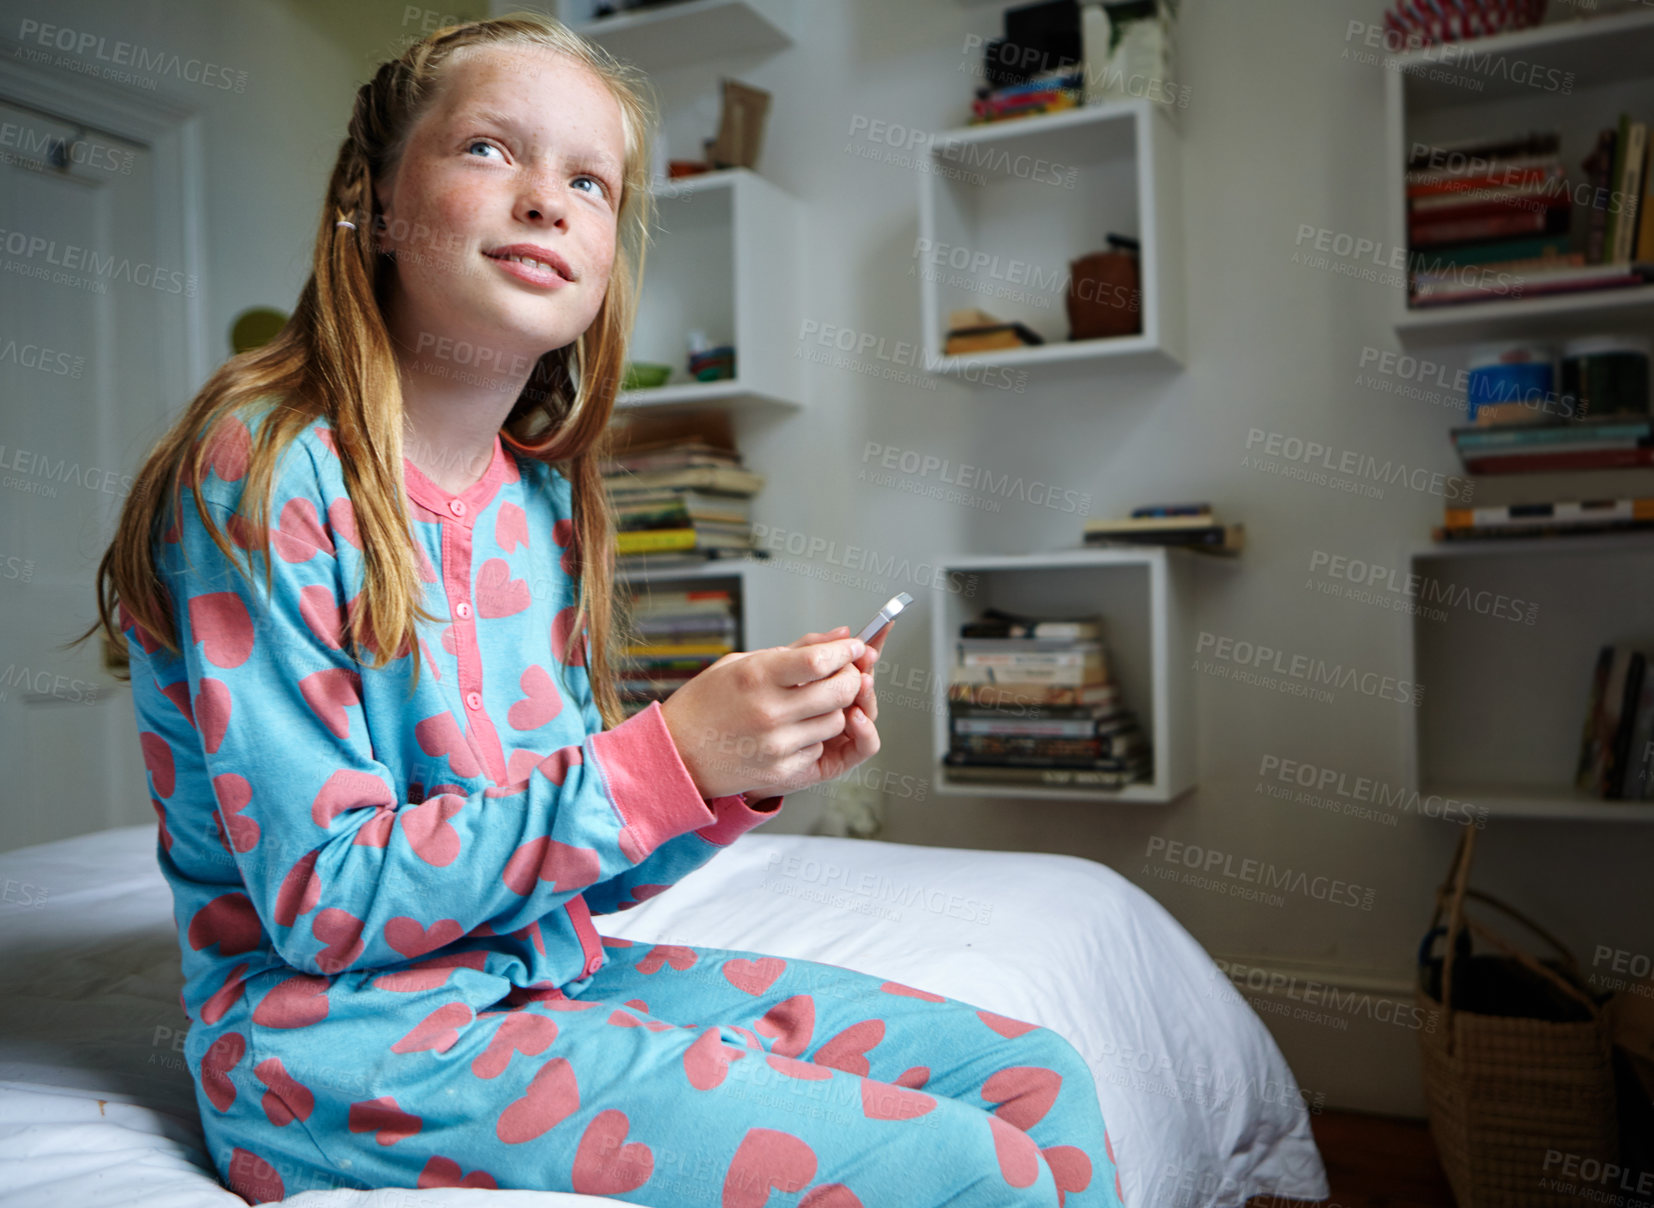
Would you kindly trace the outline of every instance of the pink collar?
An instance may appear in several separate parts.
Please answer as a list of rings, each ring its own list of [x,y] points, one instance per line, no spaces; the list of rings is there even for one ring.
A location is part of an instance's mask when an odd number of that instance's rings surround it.
[[[457,519],[468,526],[472,520],[493,498],[500,486],[517,478],[516,468],[498,433],[495,434],[491,461],[483,476],[459,495],[449,492],[432,481],[409,459],[404,457],[404,481],[409,497],[444,519]],[[456,501],[462,506],[456,511],[454,505]]]

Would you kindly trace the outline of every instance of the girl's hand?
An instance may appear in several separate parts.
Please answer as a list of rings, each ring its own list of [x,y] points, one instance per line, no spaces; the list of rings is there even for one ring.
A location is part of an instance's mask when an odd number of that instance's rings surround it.
[[[875,754],[879,748],[870,672],[884,641],[882,634],[858,652],[846,626],[827,634],[808,634],[788,646],[725,655],[677,690],[660,707],[685,766],[702,795],[708,799],[750,790],[768,796],[783,795],[836,777]]]

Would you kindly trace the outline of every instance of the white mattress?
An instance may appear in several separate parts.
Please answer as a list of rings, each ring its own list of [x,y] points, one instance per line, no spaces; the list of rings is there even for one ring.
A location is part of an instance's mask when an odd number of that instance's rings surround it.
[[[1255,1194],[1319,1200],[1329,1192],[1295,1080],[1266,1029],[1190,935],[1150,897],[1101,864],[1075,857],[951,849],[753,832],[667,892],[634,909],[596,920],[601,933],[632,939],[742,949],[828,962],[947,995],[1061,1032],[1091,1064],[1129,1208],[1231,1208]],[[154,828],[135,826],[0,855],[0,968],[8,986],[0,1006],[0,1180],[8,1205],[92,1208],[231,1208],[244,1202],[218,1185],[202,1145],[191,1082],[182,1058],[178,958],[170,895],[154,861]],[[285,1202],[305,1207],[595,1208],[621,1200],[559,1193],[392,1190],[309,1192]]]

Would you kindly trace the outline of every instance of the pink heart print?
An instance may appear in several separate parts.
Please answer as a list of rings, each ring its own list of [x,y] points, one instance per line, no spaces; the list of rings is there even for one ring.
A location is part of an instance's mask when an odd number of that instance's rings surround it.
[[[251,802],[252,790],[250,783],[237,773],[226,773],[213,777],[212,785],[231,844],[236,852],[245,853],[257,845],[260,837],[260,828],[256,820],[239,815]]]
[[[519,1010],[507,1016],[500,1024],[486,1049],[473,1060],[471,1068],[474,1075],[482,1079],[494,1079],[506,1070],[514,1053],[536,1056],[543,1052],[558,1036],[558,1028],[555,1021],[545,1016]]]
[[[598,882],[601,867],[599,854],[593,848],[565,844],[541,835],[519,847],[509,859],[502,875],[503,882],[515,893],[526,895],[533,890],[536,880],[549,882],[558,893],[575,892]]]
[[[360,956],[365,946],[361,938],[364,921],[344,910],[330,907],[319,912],[312,922],[312,932],[316,939],[320,940],[327,946],[315,958],[318,967],[324,974],[334,974],[344,970]]]
[[[334,555],[335,550],[331,540],[324,531],[314,503],[307,498],[295,498],[288,501],[281,510],[277,528],[271,531],[271,544],[274,551],[284,560],[291,563],[300,563],[310,560],[319,550]]]
[[[705,1030],[685,1051],[683,1060],[686,1075],[691,1085],[699,1090],[712,1090],[724,1082],[730,1063],[746,1056],[746,1051],[723,1042],[716,1026]]]
[[[529,547],[529,536],[526,513],[519,505],[505,502],[500,508],[496,522],[495,537],[497,544],[507,552],[512,552],[519,544],[525,548]]]
[[[629,1121],[625,1113],[616,1109],[608,1109],[599,1113],[588,1125],[577,1148],[572,1171],[572,1188],[579,1195],[610,1196],[634,1191],[648,1181],[653,1172],[653,1152],[642,1142],[623,1143],[629,1131]]]
[[[314,1095],[310,1090],[287,1073],[280,1058],[267,1058],[255,1067],[255,1074],[268,1088],[262,1099],[262,1107],[271,1123],[277,1127],[283,1127],[294,1120],[307,1121],[314,1109]]]
[[[528,667],[520,676],[520,685],[526,697],[510,705],[506,718],[513,729],[521,731],[537,730],[552,720],[561,712],[562,698],[549,673],[537,664]]]
[[[458,832],[449,822],[465,805],[466,799],[458,794],[445,794],[428,799],[417,806],[402,809],[398,812],[404,832],[414,853],[433,867],[448,867],[461,853],[461,840]]]
[[[722,1196],[722,1208],[764,1208],[773,1189],[790,1195],[803,1189],[815,1177],[818,1161],[814,1151],[803,1141],[789,1133],[765,1128],[751,1128],[741,1141],[727,1171]]]
[[[486,561],[478,572],[475,589],[477,615],[484,618],[502,618],[518,614],[530,607],[531,597],[528,585],[524,580],[511,578],[509,564],[503,558],[491,558]]]
[[[410,960],[420,957],[460,938],[462,934],[462,927],[456,920],[444,919],[434,922],[427,928],[411,917],[398,916],[386,922],[383,933],[387,945]]]
[[[1058,1146],[1040,1150],[1053,1174],[1059,1197],[1059,1207],[1065,1203],[1067,1192],[1079,1192],[1089,1187],[1093,1171],[1091,1162],[1083,1151],[1074,1146]]]
[[[776,1004],[754,1025],[754,1031],[774,1039],[770,1050],[785,1057],[797,1057],[808,1047],[815,1021],[815,1007],[813,998],[807,994],[798,994]]]
[[[501,1141],[510,1144],[521,1144],[539,1137],[561,1122],[579,1108],[580,1100],[577,1082],[568,1061],[562,1058],[551,1058],[535,1075],[522,1097],[507,1105],[497,1121],[496,1132]]]
[[[252,442],[250,431],[239,418],[228,416],[214,426],[204,451],[203,465],[225,482],[237,482],[246,475],[250,463]]]
[[[295,1028],[309,1026],[327,1018],[329,1004],[326,995],[331,982],[326,978],[305,974],[301,974],[284,980],[268,990],[253,1012],[252,1021],[260,1026],[276,1028]]]
[[[461,1039],[459,1029],[471,1023],[473,1016],[472,1008],[462,1001],[443,1005],[429,1014],[413,1029],[391,1046],[391,1052],[404,1053],[427,1051],[446,1052]]]
[[[723,964],[723,975],[731,984],[751,995],[758,996],[765,992],[785,970],[787,961],[774,957],[763,957],[755,961],[747,958],[732,959]]]
[[[300,693],[316,716],[337,739],[348,739],[350,735],[350,720],[346,708],[361,705],[361,682],[358,672],[348,668],[329,668],[307,675],[299,680]]]
[[[1054,1071],[1041,1067],[1021,1066],[1002,1069],[985,1080],[980,1092],[982,1099],[997,1105],[990,1110],[1022,1131],[1028,1131],[1048,1114],[1060,1091],[1063,1078]]]
[[[869,1079],[863,1079],[860,1085],[863,1112],[868,1119],[905,1120],[923,1116],[935,1108],[936,1100],[932,1097],[906,1088]]]
[[[139,734],[139,738],[142,755],[156,795],[162,798],[170,798],[176,786],[176,772],[170,745],[160,735],[145,731]]]
[[[234,591],[197,594],[189,599],[188,606],[189,625],[192,641],[201,645],[204,657],[215,666],[232,669],[243,665],[251,655],[254,642],[254,630],[244,602]]]
[[[321,852],[317,849],[300,858],[285,876],[276,898],[274,920],[279,926],[290,927],[302,915],[315,908],[319,901],[321,886],[319,877],[314,871],[314,865]]]
[[[550,629],[550,637],[554,660],[560,664],[564,663],[565,651],[568,647],[578,605],[570,605],[557,612],[553,618]],[[568,665],[579,667],[585,667],[585,644],[583,643],[573,652]]]
[[[221,746],[232,712],[231,695],[227,685],[221,680],[208,677],[200,680],[193,707],[193,713],[206,753],[215,755]]]
[[[187,932],[187,939],[193,951],[217,944],[220,955],[233,955],[256,949],[261,943],[263,932],[254,907],[245,892],[233,891],[210,900],[192,916]]]
[[[209,1100],[220,1112],[227,1111],[234,1102],[238,1092],[229,1077],[230,1072],[240,1061],[246,1052],[246,1039],[240,1032],[229,1032],[215,1039],[203,1055],[201,1062],[201,1080],[203,1092]]]
[[[416,1183],[418,1189],[458,1188],[465,1189],[498,1189],[497,1181],[488,1173],[479,1169],[462,1176],[460,1164],[450,1159],[439,1155],[431,1158],[422,1171]]]
[[[672,969],[679,971],[687,970],[695,964],[697,957],[695,952],[689,947],[669,944],[655,944],[637,963],[636,968],[639,973],[646,975],[654,974],[665,965],[670,965]]]
[[[202,1009],[201,1018],[204,1023],[212,1025],[220,1021],[244,994],[246,985],[242,979],[251,963],[241,963],[232,968],[221,987],[208,998]]]
[[[1037,1181],[1040,1167],[1040,1152],[1032,1138],[996,1115],[988,1114],[986,1118],[991,1129],[996,1154],[1002,1175],[1010,1186],[1021,1189],[1031,1186]]]
[[[1008,1038],[1015,1038],[1032,1030],[1039,1025],[1005,1017],[985,1010],[977,1010],[976,1014],[985,1024],[999,1034]]]
[[[868,1019],[852,1025],[821,1045],[810,1059],[815,1063],[828,1066],[864,1077],[869,1076],[870,1064],[866,1054],[883,1040],[886,1028],[882,1019]]]
[[[415,737],[424,753],[433,757],[446,756],[452,771],[460,777],[473,777],[481,774],[481,765],[451,713],[442,711],[415,724]]]
[[[392,1097],[386,1096],[373,1100],[350,1104],[348,1116],[348,1127],[351,1132],[373,1132],[379,1145],[388,1147],[409,1136],[415,1135],[422,1129],[422,1119],[402,1109]]]

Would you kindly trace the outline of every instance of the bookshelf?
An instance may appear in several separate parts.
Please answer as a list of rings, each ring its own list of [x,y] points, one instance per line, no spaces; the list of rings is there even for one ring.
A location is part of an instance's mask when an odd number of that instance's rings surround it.
[[[789,412],[800,408],[797,360],[788,351],[796,346],[801,304],[796,266],[802,231],[799,205],[790,195],[749,169],[729,169],[657,184],[656,234],[645,260],[644,286],[629,350],[631,360],[673,365],[673,378],[662,387],[622,392],[617,405],[623,408]],[[736,348],[736,377],[726,381],[696,382],[684,370],[687,332],[702,329],[714,344],[729,342]]]
[[[1197,564],[1224,561],[1192,552],[1161,547],[1113,546],[1018,555],[941,555],[934,559],[938,583],[961,582],[960,593],[936,591],[926,603],[931,606],[933,686],[932,700],[933,776],[938,794],[1153,804],[1168,804],[1193,788],[1195,761],[1193,690],[1184,660],[1194,647],[1194,579]],[[990,606],[1035,616],[1102,614],[1113,673],[1153,748],[1152,779],[1113,790],[1079,786],[1018,786],[951,781],[941,760],[948,749],[947,680],[960,625]]]
[[[1481,600],[1491,609],[1499,596],[1539,607],[1533,624],[1478,612],[1474,607],[1442,607],[1447,619],[1411,618],[1410,680],[1424,685],[1423,703],[1403,722],[1408,783],[1423,793],[1435,793],[1486,808],[1490,819],[1654,823],[1654,802],[1604,800],[1574,788],[1573,779],[1598,648],[1611,643],[1654,643],[1654,623],[1646,604],[1654,595],[1654,534],[1608,535],[1458,542],[1416,548],[1408,555],[1409,571],[1462,599]]]
[[[1181,368],[1185,358],[1180,142],[1164,106],[1146,99],[1129,99],[933,134],[919,179],[919,237],[912,263],[919,281],[927,367],[969,381],[983,372],[1109,360],[1163,368]],[[1066,285],[1071,260],[1105,248],[1110,231],[1140,239],[1141,334],[1073,342],[1067,339]],[[949,311],[980,308],[1005,321],[1020,321],[1045,338],[1044,345],[950,357],[942,354]]]
[[[541,0],[541,6],[584,36],[598,42],[618,58],[631,63],[652,74],[728,56],[777,52],[795,43],[793,0],[686,0],[595,19],[597,0]],[[523,6],[512,0],[490,0],[491,16],[502,16]]]
[[[1654,11],[1645,10],[1608,16],[1575,18],[1458,44],[1447,59],[1439,47],[1394,56],[1385,75],[1387,236],[1388,248],[1408,248],[1404,173],[1407,150],[1414,142],[1439,145],[1490,135],[1553,128],[1561,133],[1561,154],[1570,187],[1589,185],[1580,163],[1588,155],[1598,130],[1614,124],[1623,110],[1654,120]],[[1392,322],[1400,338],[1410,344],[1461,344],[1647,329],[1654,321],[1654,285],[1411,309],[1404,289],[1397,289]],[[1587,212],[1575,205],[1575,228]]]

